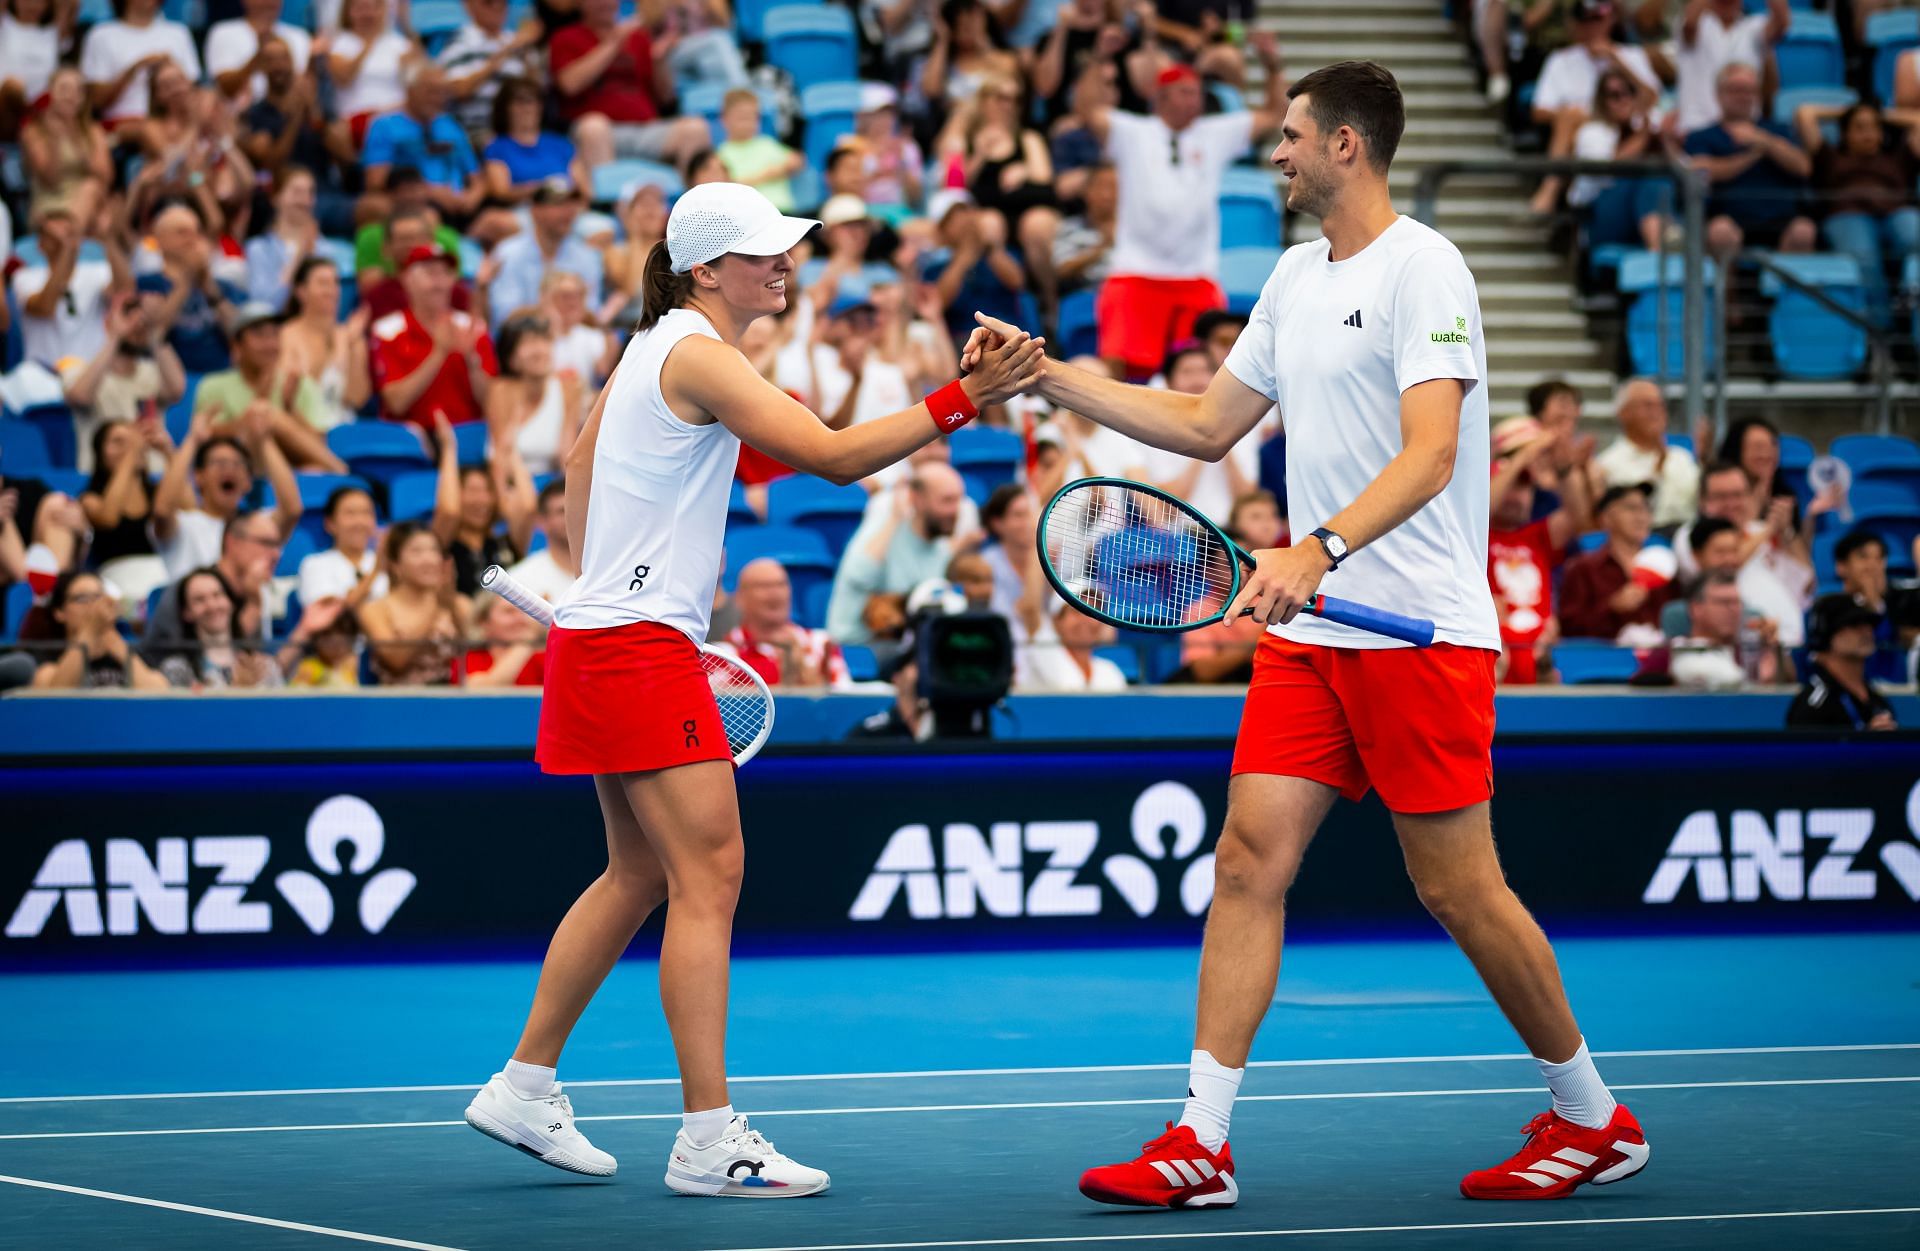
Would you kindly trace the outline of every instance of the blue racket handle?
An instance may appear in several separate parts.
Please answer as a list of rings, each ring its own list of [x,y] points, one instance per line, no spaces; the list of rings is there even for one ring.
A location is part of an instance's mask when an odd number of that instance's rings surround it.
[[[1414,618],[1323,595],[1317,595],[1306,610],[1326,620],[1401,640],[1419,647],[1429,647],[1434,639],[1435,627],[1433,621]]]

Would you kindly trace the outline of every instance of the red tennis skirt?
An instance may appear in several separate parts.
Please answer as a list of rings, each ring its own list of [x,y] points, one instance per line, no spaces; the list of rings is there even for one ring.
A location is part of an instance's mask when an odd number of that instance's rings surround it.
[[[535,757],[545,773],[568,775],[642,772],[713,760],[731,761],[732,755],[714,695],[695,644],[680,630],[652,621],[622,626],[579,630],[552,627],[547,640],[544,687]]]

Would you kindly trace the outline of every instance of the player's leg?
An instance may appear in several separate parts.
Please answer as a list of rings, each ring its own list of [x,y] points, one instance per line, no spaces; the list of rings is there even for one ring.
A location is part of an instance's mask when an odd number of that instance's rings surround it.
[[[782,1156],[732,1108],[727,1094],[725,1053],[731,932],[744,866],[744,852],[733,767],[730,761],[711,760],[621,777],[630,806],[664,870],[669,905],[660,959],[661,996],[681,1073],[685,1115],[669,1161],[666,1184],[680,1193],[756,1197],[797,1197],[826,1190],[828,1175]]]

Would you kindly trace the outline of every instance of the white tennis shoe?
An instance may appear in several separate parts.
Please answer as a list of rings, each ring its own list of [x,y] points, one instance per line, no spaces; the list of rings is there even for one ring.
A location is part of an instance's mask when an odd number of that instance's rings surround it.
[[[792,1198],[824,1193],[830,1185],[828,1173],[802,1165],[777,1151],[763,1135],[750,1129],[746,1116],[735,1116],[718,1142],[703,1148],[693,1146],[683,1130],[677,1134],[664,1181],[669,1188],[684,1195],[765,1198]]]
[[[613,1156],[594,1147],[575,1127],[573,1109],[558,1082],[547,1095],[529,1099],[519,1096],[502,1073],[497,1073],[476,1095],[465,1112],[466,1122],[480,1132],[555,1167],[589,1176],[610,1177],[616,1173],[617,1163]]]

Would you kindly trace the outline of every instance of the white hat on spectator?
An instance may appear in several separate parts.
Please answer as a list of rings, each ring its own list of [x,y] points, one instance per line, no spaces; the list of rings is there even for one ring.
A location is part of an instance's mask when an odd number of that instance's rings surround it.
[[[829,228],[843,224],[866,221],[870,215],[868,207],[862,197],[849,193],[840,193],[829,198],[819,210],[821,223]]]
[[[972,205],[973,199],[966,190],[959,188],[944,188],[929,195],[927,201],[927,218],[938,226],[955,208]]]
[[[753,187],[729,181],[694,186],[679,198],[669,216],[665,238],[674,273],[688,273],[695,265],[709,263],[730,252],[751,256],[774,256],[788,251],[821,222],[783,215],[766,196]]]
[[[898,93],[894,87],[886,83],[869,81],[861,83],[858,99],[857,109],[858,113],[868,113],[887,108],[896,107],[898,103]]]

